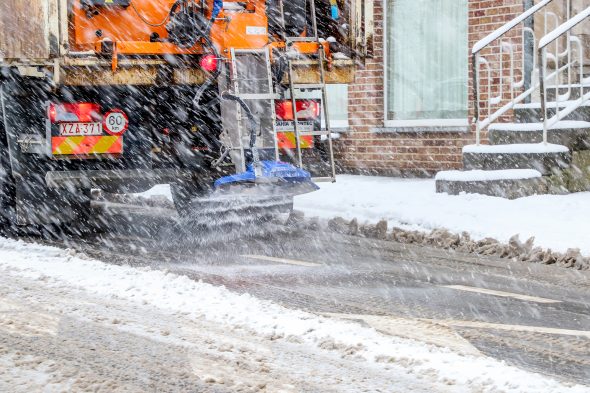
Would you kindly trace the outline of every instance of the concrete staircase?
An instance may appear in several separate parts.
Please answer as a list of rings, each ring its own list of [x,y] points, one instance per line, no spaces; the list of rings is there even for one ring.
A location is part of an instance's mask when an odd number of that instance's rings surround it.
[[[489,145],[468,145],[463,148],[463,171],[446,171],[438,173],[436,179],[437,192],[455,195],[463,193],[476,193],[513,199],[526,196],[551,193],[556,194],[590,190],[590,122],[578,120],[570,120],[557,123],[552,129],[548,130],[548,144],[542,143],[543,125],[538,122],[502,123],[492,124],[488,130]],[[581,108],[582,114],[588,109]],[[521,119],[525,120],[524,116],[519,115]],[[529,116],[525,118],[536,120]]]
[[[543,143],[543,125],[541,121],[541,103],[518,104],[513,107],[514,123],[494,123],[488,126],[488,145],[468,145],[463,148],[463,171],[447,171],[438,173],[436,177],[436,192],[454,195],[465,193],[475,193],[512,199],[534,195],[547,194],[560,194],[583,191],[590,191],[590,103],[585,103],[549,129],[547,133],[547,143]],[[557,103],[548,101],[548,117],[555,116]],[[568,106],[569,102],[560,102],[560,109]]]
[[[527,85],[522,78],[520,82],[511,75],[524,73],[523,69],[514,68],[517,62],[512,57],[509,71],[500,69],[496,74],[490,71],[496,50],[501,49],[499,56],[513,56],[513,46],[506,34],[542,10],[550,1],[541,1],[535,6],[501,28],[490,34],[473,47],[473,71],[475,75],[477,140],[483,132],[487,130],[487,144],[468,145],[463,148],[463,171],[440,171],[436,177],[436,192],[455,195],[463,193],[475,193],[508,198],[516,198],[539,194],[564,193],[590,190],[590,81],[583,61],[569,47],[559,62],[559,70],[547,68],[548,47],[557,39],[576,39],[572,28],[585,21],[590,22],[590,7],[567,19],[559,26],[536,43],[537,54],[544,59],[542,68],[537,65]],[[546,107],[547,131],[545,135],[541,104]],[[491,83],[499,83],[498,96],[493,96],[490,89]],[[506,103],[505,98],[509,91],[512,101]],[[512,118],[514,122],[501,122],[507,118]],[[584,48],[587,52],[590,47],[585,41]],[[480,94],[487,97],[485,101],[480,99]]]
[[[493,145],[539,143],[543,142],[543,125],[539,122],[522,122],[516,123],[503,123],[491,125],[488,129],[488,136],[489,142]],[[571,120],[558,122],[555,127],[548,130],[548,143],[562,145],[567,147],[571,150],[582,150],[590,148],[590,122],[578,120]],[[582,118],[590,119],[590,112],[587,116]]]
[[[436,191],[439,193],[447,193],[451,195],[458,195],[464,193],[479,194],[502,197],[512,199],[538,194],[543,194],[547,193],[547,184],[544,180],[540,172],[530,169],[514,169],[510,170],[480,170],[458,171],[447,171],[439,172],[436,177]]]

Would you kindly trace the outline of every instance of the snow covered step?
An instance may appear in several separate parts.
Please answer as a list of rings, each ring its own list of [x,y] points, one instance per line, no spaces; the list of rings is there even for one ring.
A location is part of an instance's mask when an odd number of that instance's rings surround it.
[[[539,144],[516,144],[494,145],[468,145],[463,148],[463,162],[465,170],[493,170],[516,169],[535,169],[545,176],[556,170],[563,169],[569,167],[572,159],[572,155],[569,149],[562,145],[537,143]]]
[[[539,102],[532,102],[530,103],[522,103],[516,104],[514,105],[514,109],[540,109],[541,107],[541,103]],[[554,101],[549,101],[546,106],[550,109],[555,109],[558,104],[560,108],[561,108],[569,106],[573,101],[569,100],[571,101],[561,101],[558,103]],[[582,105],[584,107],[590,107],[590,102],[587,102]]]
[[[539,171],[530,169],[507,169],[505,170],[498,170],[486,171],[480,170],[458,171],[447,171],[439,172],[435,178],[437,193],[446,193],[452,195],[458,195],[462,193],[471,193],[495,196],[511,199],[540,194],[546,194],[549,187]]]
[[[548,101],[555,101],[557,94],[564,95],[570,92],[569,100],[574,100],[578,99],[581,95],[586,93],[590,91],[590,84],[586,83],[572,83],[571,85],[565,84],[553,85],[555,84],[546,86],[546,92]]]
[[[535,122],[533,123],[497,123],[490,125],[489,130],[513,131],[527,131],[531,132],[543,130],[543,122]],[[590,129],[590,122],[582,121],[560,121],[550,128],[551,130],[560,129]]]
[[[543,123],[538,122],[532,123],[498,123],[490,125],[488,134],[489,140],[491,145],[539,143],[543,141]],[[560,121],[548,131],[548,142],[566,146],[572,150],[583,150],[588,149],[590,142],[590,122],[582,121]]]
[[[524,123],[539,122],[541,118],[541,105],[538,101],[534,103],[518,104],[514,105],[514,111],[515,117],[518,122]],[[590,119],[590,103],[586,103],[567,116],[564,120],[580,120],[582,121]],[[550,117],[555,115],[557,103],[553,102],[548,102],[548,113]],[[572,101],[566,101],[558,103],[560,108],[566,107]]]

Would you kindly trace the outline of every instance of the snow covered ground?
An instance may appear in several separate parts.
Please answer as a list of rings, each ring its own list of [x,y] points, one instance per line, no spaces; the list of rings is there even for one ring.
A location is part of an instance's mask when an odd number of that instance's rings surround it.
[[[579,248],[584,255],[590,255],[590,193],[578,193],[567,195],[552,195],[534,196],[512,200],[475,194],[455,196],[436,194],[434,180],[411,179],[341,175],[334,184],[322,183],[319,191],[296,198],[295,209],[305,212],[308,217],[315,216],[328,219],[338,216],[349,219],[358,218],[360,222],[376,222],[384,218],[390,225],[407,229],[428,231],[439,228],[445,228],[456,233],[467,232],[475,239],[490,237],[506,243],[512,235],[519,234],[522,241],[535,236],[535,245],[561,252],[571,248]]]
[[[476,194],[454,196],[436,193],[434,179],[398,179],[400,178],[339,175],[336,183],[320,183],[320,191],[296,197],[294,207],[309,216],[330,219],[339,216],[348,219],[357,218],[360,223],[366,222],[375,223],[383,219],[388,221],[389,226],[412,230],[430,231],[434,229],[445,228],[455,233],[468,232],[474,239],[493,238],[505,243],[514,235],[519,234],[522,241],[534,237],[536,246],[563,252],[570,248],[579,248],[583,255],[590,256],[590,192],[565,195],[545,195],[528,197],[512,200]],[[161,185],[141,195],[147,196],[164,195],[171,198],[168,185]]]
[[[83,363],[84,373],[90,373],[102,356],[128,357],[134,362],[159,362],[165,369],[160,373],[167,379],[165,367],[182,369],[183,364],[170,365],[156,353],[170,347],[187,352],[188,362],[193,365],[190,377],[196,375],[205,383],[218,383],[231,391],[357,391],[492,392],[588,392],[588,387],[570,385],[516,368],[483,356],[466,355],[419,341],[383,334],[363,325],[289,309],[248,295],[238,295],[226,289],[161,271],[112,265],[72,255],[67,251],[0,238],[0,346],[0,386],[15,391],[38,391],[50,380],[58,390],[80,383],[81,371],[72,370],[77,354],[71,355],[63,363],[58,359],[48,359],[42,338],[37,338],[32,347],[41,353],[32,357],[7,341],[19,339],[21,344],[30,336],[49,338],[46,345],[72,346],[82,357],[86,346],[92,345],[92,364]],[[99,338],[106,333],[95,331],[106,326],[117,331],[102,343]],[[102,351],[124,336],[129,349],[116,342],[116,351]],[[106,383],[95,375],[83,385],[97,389],[92,383]],[[93,325],[92,333],[81,330],[82,322]],[[137,346],[138,336],[147,342]],[[61,367],[67,363],[71,369],[64,371]],[[66,334],[76,336],[71,343]],[[253,388],[248,390],[237,389],[245,386]]]

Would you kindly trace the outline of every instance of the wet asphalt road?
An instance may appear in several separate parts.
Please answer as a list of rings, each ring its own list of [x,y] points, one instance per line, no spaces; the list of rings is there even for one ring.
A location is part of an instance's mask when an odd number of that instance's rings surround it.
[[[270,224],[262,230],[251,229],[237,234],[227,230],[205,235],[199,230],[181,226],[171,212],[162,209],[155,218],[135,213],[124,218],[115,214],[103,222],[108,230],[101,234],[55,242],[59,246],[73,248],[106,262],[157,267],[215,284],[225,285],[232,290],[271,300],[292,308],[358,320],[362,322],[396,320],[426,321],[449,329],[482,353],[532,371],[579,383],[590,384],[590,273],[560,268],[465,254],[342,235],[320,230],[313,231]],[[436,343],[436,339],[425,332],[422,339]]]

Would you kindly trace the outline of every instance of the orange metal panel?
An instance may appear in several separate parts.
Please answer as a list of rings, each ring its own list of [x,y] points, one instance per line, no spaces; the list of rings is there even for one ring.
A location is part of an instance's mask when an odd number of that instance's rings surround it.
[[[164,53],[169,54],[182,54],[187,52],[179,47],[163,42],[150,43],[150,37],[154,32],[164,41],[168,36],[165,20],[175,0],[134,0],[133,5],[125,9],[118,7],[101,7],[98,14],[90,16],[82,7],[80,2],[74,2],[72,11],[70,43],[74,51],[95,50],[96,44],[101,41],[107,39],[117,43],[130,42],[134,43],[127,45],[128,50],[133,47],[138,50],[137,54],[147,53],[152,54]],[[268,43],[266,7],[266,0],[252,0],[248,2],[247,11],[222,11],[212,29],[212,40],[217,45],[221,52],[231,47],[242,48],[260,48]],[[208,9],[212,9],[213,0],[207,0]],[[145,47],[141,46],[140,42],[147,43]],[[119,53],[124,53],[119,44]],[[130,50],[126,53],[132,54]]]
[[[133,5],[125,9],[118,7],[102,7],[97,15],[88,16],[80,1],[73,2],[70,37],[70,43],[74,50],[93,50],[96,42],[108,38],[114,42],[123,41],[138,41],[149,42],[151,33],[156,33],[162,38],[168,37],[164,24],[156,27],[148,25],[142,18],[154,25],[162,22],[167,16],[175,0],[134,0]]]
[[[132,5],[126,8],[114,6],[100,7],[96,14],[89,14],[82,6],[80,1],[73,2],[70,23],[70,45],[73,51],[101,51],[101,42],[106,40],[114,43],[113,70],[117,68],[117,55],[166,55],[201,54],[203,50],[198,43],[192,48],[184,49],[166,41],[168,37],[166,29],[167,17],[176,0],[133,0]],[[211,30],[211,39],[223,57],[230,58],[230,48],[247,49],[262,48],[269,44],[268,21],[266,10],[266,0],[248,0],[237,2],[246,7],[241,10],[223,10],[218,16]],[[295,49],[303,54],[316,54],[319,46],[315,43],[300,42],[294,44]],[[330,62],[329,43],[323,44],[327,58]],[[151,43],[150,38],[152,34],[158,34],[159,41]],[[213,9],[213,0],[206,0],[208,10]],[[284,48],[284,43],[271,43],[273,47]]]
[[[268,42],[268,19],[266,13],[266,6],[264,0],[256,0],[251,2],[254,12],[224,11],[219,15],[219,19],[224,19],[216,22],[213,27],[211,33],[213,42],[223,49],[236,48],[244,49],[263,48]],[[229,52],[225,54],[229,57]]]

